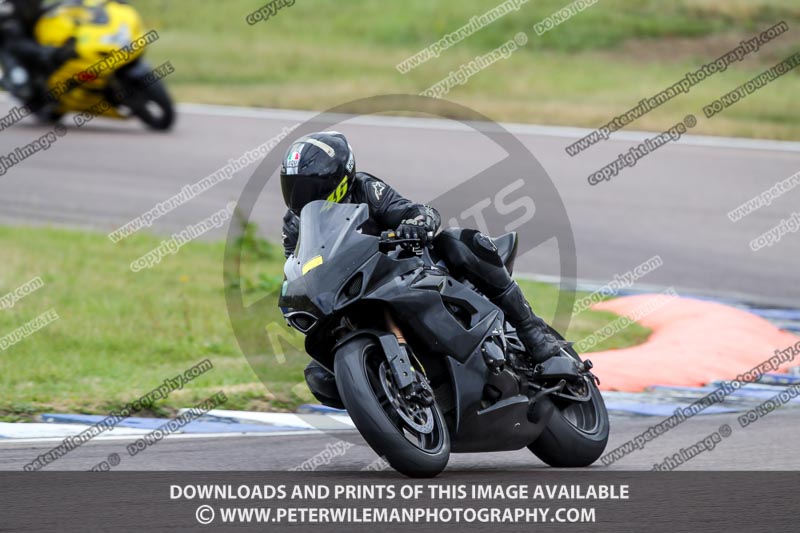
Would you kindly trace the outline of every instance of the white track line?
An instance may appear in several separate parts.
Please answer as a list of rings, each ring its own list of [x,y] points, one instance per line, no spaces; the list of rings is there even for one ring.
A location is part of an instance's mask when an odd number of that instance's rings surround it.
[[[346,414],[334,413],[282,413],[238,411],[214,409],[205,413],[206,419],[212,418],[231,419],[241,424],[263,424],[275,426],[294,427],[301,429],[318,429],[323,425],[327,431],[335,427],[331,423],[341,425],[343,430],[356,427]],[[180,409],[181,414],[187,410]]]
[[[180,112],[193,115],[277,120],[297,122],[304,122],[316,116],[317,112],[305,111],[186,103],[178,106]],[[684,135],[675,145],[736,149],[767,150],[800,153],[800,142],[696,135]],[[468,127],[455,120],[432,118],[398,117],[371,115],[356,116],[350,119],[352,124],[368,126],[421,129],[449,131],[471,131]],[[581,138],[595,130],[586,128],[510,123],[499,123],[510,132],[516,134],[575,139]],[[618,131],[611,135],[611,141],[640,142],[653,136],[658,132],[632,131]],[[352,115],[346,115],[342,119],[348,119]]]
[[[277,436],[298,436],[330,433],[317,430],[298,430],[294,431],[272,432],[230,433],[194,433],[170,434],[165,437],[165,440],[169,440],[213,438],[252,437]],[[30,438],[22,439],[6,438],[0,439],[0,448],[5,444],[29,444],[53,442],[63,442],[66,437],[47,437],[45,438]],[[141,436],[137,435],[100,435],[83,444],[90,444],[93,442],[106,441],[135,440]]]
[[[278,120],[298,122],[305,122],[319,113],[311,111],[259,108],[206,104],[184,103],[178,105],[178,110],[182,113],[193,115]],[[682,145],[734,149],[765,150],[800,153],[800,142],[713,136],[685,135],[674,144]],[[454,131],[468,131],[471,129],[457,121],[434,118],[396,117],[373,115],[356,116],[352,119],[349,115],[342,118],[351,120],[353,124],[368,126]],[[582,138],[595,130],[588,128],[513,123],[501,122],[502,127],[515,134],[574,139]],[[611,141],[642,142],[659,132],[631,131],[619,131],[612,134]],[[0,103],[9,103],[13,100],[6,93],[0,93]]]
[[[296,435],[354,431],[354,425],[347,415],[335,414],[307,414],[256,412],[221,410],[210,410],[201,420],[209,421],[215,418],[234,420],[240,424],[251,424],[296,429],[283,429],[275,431],[237,431],[233,428],[223,432],[193,433],[175,433],[168,436],[178,438],[190,438],[270,435]],[[77,435],[92,427],[92,425],[63,423],[41,422],[37,423],[0,423],[0,444],[8,442],[59,442],[69,437]],[[133,440],[147,434],[152,433],[152,429],[123,427],[117,426],[91,440]],[[10,436],[16,432],[20,437]],[[180,413],[188,411],[181,408]]]

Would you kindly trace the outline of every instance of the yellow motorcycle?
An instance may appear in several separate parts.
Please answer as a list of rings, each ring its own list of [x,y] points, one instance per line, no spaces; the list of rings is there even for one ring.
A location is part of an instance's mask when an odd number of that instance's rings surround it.
[[[35,27],[34,36],[39,43],[45,46],[60,47],[72,41],[75,49],[74,56],[49,75],[46,81],[49,99],[58,103],[48,118],[57,121],[66,113],[79,113],[83,116],[100,116],[118,119],[139,118],[149,127],[155,130],[168,130],[175,120],[174,105],[161,78],[173,71],[162,66],[154,70],[143,59],[144,50],[159,38],[156,31],[146,32],[140,15],[133,7],[121,1],[101,0],[70,0],[53,5],[42,14]]]

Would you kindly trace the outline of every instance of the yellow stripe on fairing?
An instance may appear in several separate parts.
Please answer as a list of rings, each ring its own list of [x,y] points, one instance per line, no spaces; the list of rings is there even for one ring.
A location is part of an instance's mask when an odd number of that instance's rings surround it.
[[[321,255],[318,255],[308,261],[303,265],[301,270],[303,275],[304,275],[311,270],[323,264],[323,259]]]

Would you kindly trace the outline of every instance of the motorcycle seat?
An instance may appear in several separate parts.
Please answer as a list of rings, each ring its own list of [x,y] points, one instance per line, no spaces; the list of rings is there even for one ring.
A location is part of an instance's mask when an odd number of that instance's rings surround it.
[[[513,272],[513,268],[518,248],[518,234],[515,232],[510,232],[492,239],[495,245],[503,263],[506,267],[509,273]]]

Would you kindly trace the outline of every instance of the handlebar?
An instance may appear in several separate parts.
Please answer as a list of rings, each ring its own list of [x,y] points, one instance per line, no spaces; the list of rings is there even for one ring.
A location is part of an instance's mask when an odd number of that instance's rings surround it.
[[[395,231],[391,230],[387,230],[382,232],[380,236],[380,243],[383,244],[398,244],[396,245],[407,243],[420,243],[419,239],[402,239],[398,237]]]
[[[388,230],[381,233],[379,244],[382,248],[395,248],[398,246],[403,246],[411,249],[420,256],[423,248],[420,239],[404,239],[398,238],[396,232],[392,230]],[[430,240],[429,238],[426,248],[431,246]]]
[[[419,239],[404,239],[398,238],[396,232],[393,230],[388,230],[382,232],[380,236],[380,244],[396,244],[415,243],[419,243],[422,241]],[[428,237],[427,241],[429,244],[433,236],[433,232],[428,232]]]

